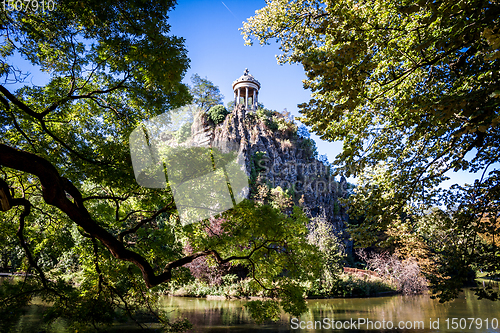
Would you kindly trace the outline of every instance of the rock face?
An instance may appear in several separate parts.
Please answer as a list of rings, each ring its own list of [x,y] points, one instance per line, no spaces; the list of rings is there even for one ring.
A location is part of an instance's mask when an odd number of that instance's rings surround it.
[[[344,236],[345,224],[348,218],[344,208],[339,203],[337,199],[348,196],[346,179],[342,176],[338,182],[329,173],[329,168],[313,156],[310,139],[298,137],[296,133],[296,125],[283,119],[273,125],[254,112],[245,110],[242,105],[238,105],[225,119],[223,123],[216,125],[202,113],[198,114],[195,118],[192,127],[193,140],[203,146],[208,145],[225,151],[238,146],[240,163],[245,165],[247,174],[250,178],[251,194],[255,192],[259,185],[267,184],[271,188],[279,187],[291,194],[295,203],[304,206],[312,217],[323,215],[332,225],[337,235]]]

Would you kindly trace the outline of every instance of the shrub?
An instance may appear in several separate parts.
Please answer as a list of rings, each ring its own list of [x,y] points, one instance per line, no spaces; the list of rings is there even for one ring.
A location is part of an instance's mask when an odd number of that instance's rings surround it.
[[[258,117],[255,112],[248,112],[245,117],[245,122],[248,124],[253,124]]]
[[[278,187],[271,189],[270,191],[271,203],[270,201],[271,206],[277,209],[279,209],[284,213],[288,214],[292,213],[293,201],[290,195],[279,186]]]
[[[220,286],[223,282],[223,278],[228,272],[231,266],[231,263],[226,263],[221,265],[217,264],[213,257],[209,256],[203,256],[195,259],[191,262],[185,265],[190,271],[192,275],[198,280],[206,283],[211,286]],[[226,219],[220,218],[211,218],[209,226],[206,229],[207,234],[211,237],[216,237],[223,234],[222,225]],[[185,249],[188,252],[194,252],[190,244],[186,244]]]
[[[303,138],[301,141],[300,148],[304,150],[309,157],[313,157],[313,158],[317,157],[318,154],[316,144],[314,140],[309,138]]]
[[[252,178],[256,178],[259,173],[267,171],[266,164],[268,161],[267,152],[265,151],[256,151],[253,156],[252,154],[252,159],[251,168],[252,168],[251,172],[251,176],[255,176]]]
[[[321,280],[316,281],[310,285],[306,286],[308,296],[344,297],[363,297],[376,296],[381,293],[396,291],[389,281],[373,276],[361,276],[342,273],[340,274],[324,276]]]
[[[295,124],[291,121],[285,118],[277,118],[276,121],[278,128],[279,131],[285,135],[290,133],[294,133],[297,132],[297,125]]]
[[[361,277],[348,274],[340,274],[337,292],[337,296],[348,297],[359,296],[363,297],[374,296],[381,292],[394,291],[393,287],[387,282],[389,281],[384,281],[383,279],[371,276],[367,276]]]
[[[268,129],[274,132],[275,130],[276,132],[279,128],[277,121],[274,117],[270,117],[272,118],[268,118],[265,120],[265,124]]]
[[[427,280],[422,276],[420,268],[415,259],[411,257],[402,261],[394,254],[390,255],[388,252],[367,254],[364,250],[359,250],[355,253],[366,262],[368,269],[376,271],[381,276],[392,280],[396,287],[397,291],[405,295],[422,293],[423,291],[427,289]]]
[[[225,118],[229,113],[226,108],[222,105],[217,105],[212,107],[211,107],[209,111],[207,113],[208,117],[216,124],[223,122]]]
[[[209,295],[215,296],[238,297],[263,296],[267,295],[258,284],[258,283],[250,277],[240,280],[234,275],[229,274],[223,277],[223,283],[220,285],[212,285],[200,280],[190,281],[181,286],[177,286],[170,291],[172,295],[185,296],[190,296],[203,297]]]
[[[278,130],[279,127],[278,122],[278,118],[276,117],[275,119],[275,114],[279,114],[275,111],[263,108],[259,108],[256,112],[257,117],[262,121],[263,121],[265,125],[269,130],[274,131]]]
[[[287,149],[289,149],[293,147],[293,145],[289,139],[286,139],[281,141],[281,148],[282,150]]]
[[[256,112],[257,117],[263,121],[265,121],[273,116],[273,111],[263,108],[259,108]]]

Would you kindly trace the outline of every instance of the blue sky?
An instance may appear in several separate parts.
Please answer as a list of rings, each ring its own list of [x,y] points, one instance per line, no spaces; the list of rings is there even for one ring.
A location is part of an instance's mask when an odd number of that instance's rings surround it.
[[[181,0],[170,15],[171,32],[175,35],[185,38],[188,56],[191,60],[191,66],[184,81],[189,84],[191,75],[197,73],[202,77],[206,77],[217,85],[225,98],[224,104],[233,99],[232,82],[243,74],[244,69],[248,68],[250,72],[262,84],[258,99],[268,108],[281,111],[285,108],[295,116],[299,116],[297,105],[309,100],[310,92],[302,88],[302,80],[306,78],[301,65],[278,65],[275,55],[281,53],[276,43],[264,46],[256,44],[250,47],[244,45],[244,40],[239,30],[246,19],[254,15],[255,11],[265,6],[265,1],[213,0]],[[331,163],[335,157],[341,150],[341,144],[322,141],[316,136],[312,135],[317,144],[319,153],[327,155]],[[461,172],[451,172],[447,174],[451,179],[441,185],[446,188],[455,183],[472,183],[478,175]],[[348,180],[355,183],[354,179]]]
[[[239,30],[246,19],[254,15],[255,11],[265,6],[265,0],[252,1],[228,0],[180,0],[177,6],[170,14],[169,22],[171,26],[171,34],[185,38],[185,43],[191,63],[184,82],[189,84],[191,76],[196,73],[202,77],[206,77],[219,87],[221,92],[225,96],[224,104],[233,99],[232,82],[241,76],[246,67],[261,84],[259,99],[267,108],[281,111],[286,108],[293,116],[299,116],[297,105],[309,100],[310,92],[302,88],[302,82],[305,77],[302,65],[278,65],[275,55],[281,53],[276,43],[264,46],[256,45],[250,47],[244,45],[244,40]],[[335,143],[323,141],[313,134],[311,136],[317,143],[319,154],[326,154],[330,163],[341,150],[342,146],[340,142]],[[39,71],[25,60],[19,59],[13,60],[25,68],[32,68],[28,82],[38,85],[44,85],[48,80],[48,75]],[[442,187],[446,188],[455,183],[472,183],[478,175],[462,172],[454,173],[449,171],[448,175],[451,179],[443,183]],[[348,181],[355,183],[355,178]]]
[[[250,47],[244,45],[243,37],[238,29],[242,27],[244,21],[255,14],[255,11],[265,6],[265,1],[207,0],[180,1],[170,16],[171,31],[174,35],[186,38],[186,46],[191,63],[191,67],[183,81],[189,84],[191,75],[195,73],[207,78],[217,85],[224,96],[224,105],[233,99],[232,82],[241,76],[246,68],[262,84],[259,93],[259,101],[267,108],[279,111],[286,109],[294,116],[300,116],[297,105],[309,100],[311,92],[303,89],[302,80],[306,78],[301,65],[278,65],[275,55],[281,53],[276,43],[269,45],[261,46],[257,43]],[[312,134],[312,138],[316,141],[319,153],[327,155],[331,163],[335,157],[341,150],[342,144],[323,141],[316,136]]]

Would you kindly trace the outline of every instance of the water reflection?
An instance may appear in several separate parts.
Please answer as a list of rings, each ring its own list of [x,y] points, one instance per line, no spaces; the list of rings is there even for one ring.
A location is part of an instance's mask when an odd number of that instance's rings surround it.
[[[245,301],[237,300],[209,300],[203,299],[167,297],[163,299],[163,307],[169,311],[171,319],[187,317],[194,325],[192,332],[216,333],[223,332],[339,332],[434,332],[500,332],[500,326],[495,326],[495,318],[497,325],[500,320],[500,303],[486,300],[478,301],[470,290],[466,290],[462,296],[454,301],[442,304],[426,295],[410,297],[393,296],[388,297],[357,299],[308,300],[309,311],[294,321],[295,325],[291,322],[291,317],[283,313],[279,322],[262,325],[254,324],[244,306]],[[337,321],[346,322],[356,322],[358,318],[373,322],[372,326],[364,325],[355,325],[346,329],[339,329],[331,328]],[[307,323],[311,328],[315,321],[322,321],[320,330],[320,324],[316,322],[316,329],[307,329]],[[452,329],[453,318],[457,318],[456,323],[456,329]],[[384,326],[377,326],[376,321],[385,322]],[[393,330],[389,329],[389,322],[393,322]],[[303,329],[298,328],[301,320]],[[328,318],[326,322],[331,324],[325,324],[324,318]],[[475,318],[474,322],[467,318]],[[402,329],[397,327],[402,323]],[[404,326],[413,328],[407,330]]]
[[[461,297],[451,302],[442,304],[426,295],[410,297],[393,296],[380,298],[308,300],[309,311],[295,320],[295,327],[291,317],[283,313],[278,323],[255,324],[244,306],[245,300],[210,300],[198,298],[164,297],[161,301],[162,308],[167,311],[171,320],[186,318],[195,326],[190,332],[216,333],[229,332],[336,332],[463,332],[500,332],[499,322],[500,318],[500,303],[486,300],[478,301],[471,290],[465,290]],[[15,332],[41,332],[42,316],[46,305],[40,303],[31,305],[14,329]],[[107,332],[140,332],[136,324],[131,323],[117,324],[102,331]],[[358,319],[359,318],[373,322],[372,327],[358,325],[347,329],[335,329],[335,324]],[[73,332],[63,320],[58,320],[42,332],[49,333],[60,333]],[[400,323],[412,325],[421,322],[423,326],[418,329],[400,329],[396,326]],[[321,321],[323,330],[316,324],[316,328],[306,329],[308,322],[313,325]],[[156,331],[157,324],[146,322],[146,326]],[[457,329],[452,329],[452,318],[457,318]],[[333,328],[324,325],[324,318],[334,325]],[[436,323],[439,318],[439,325],[432,329],[430,321]],[[384,322],[385,326],[376,327],[375,321]],[[388,330],[388,321],[395,325],[392,330]],[[474,318],[477,322],[472,322],[466,318]],[[301,320],[303,329],[298,328]],[[464,330],[459,327],[465,323]],[[483,324],[479,328],[478,323]],[[449,317],[448,326],[446,321]]]

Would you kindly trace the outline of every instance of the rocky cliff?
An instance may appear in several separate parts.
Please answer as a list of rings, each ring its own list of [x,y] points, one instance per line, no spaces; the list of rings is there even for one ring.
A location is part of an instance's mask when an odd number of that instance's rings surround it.
[[[191,135],[195,141],[204,146],[208,145],[224,151],[237,147],[240,164],[245,166],[246,172],[250,180],[250,191],[249,196],[254,199],[261,199],[259,191],[265,186],[270,189],[279,187],[291,196],[295,204],[303,205],[312,217],[323,215],[332,225],[336,233],[344,236],[345,224],[347,217],[344,207],[338,203],[338,199],[347,195],[347,182],[343,176],[337,182],[330,172],[329,167],[319,161],[316,157],[314,144],[311,140],[297,135],[297,126],[291,121],[278,114],[261,111],[256,112],[245,110],[240,104],[228,115],[222,123],[216,125],[203,113],[196,114],[191,130]]]

